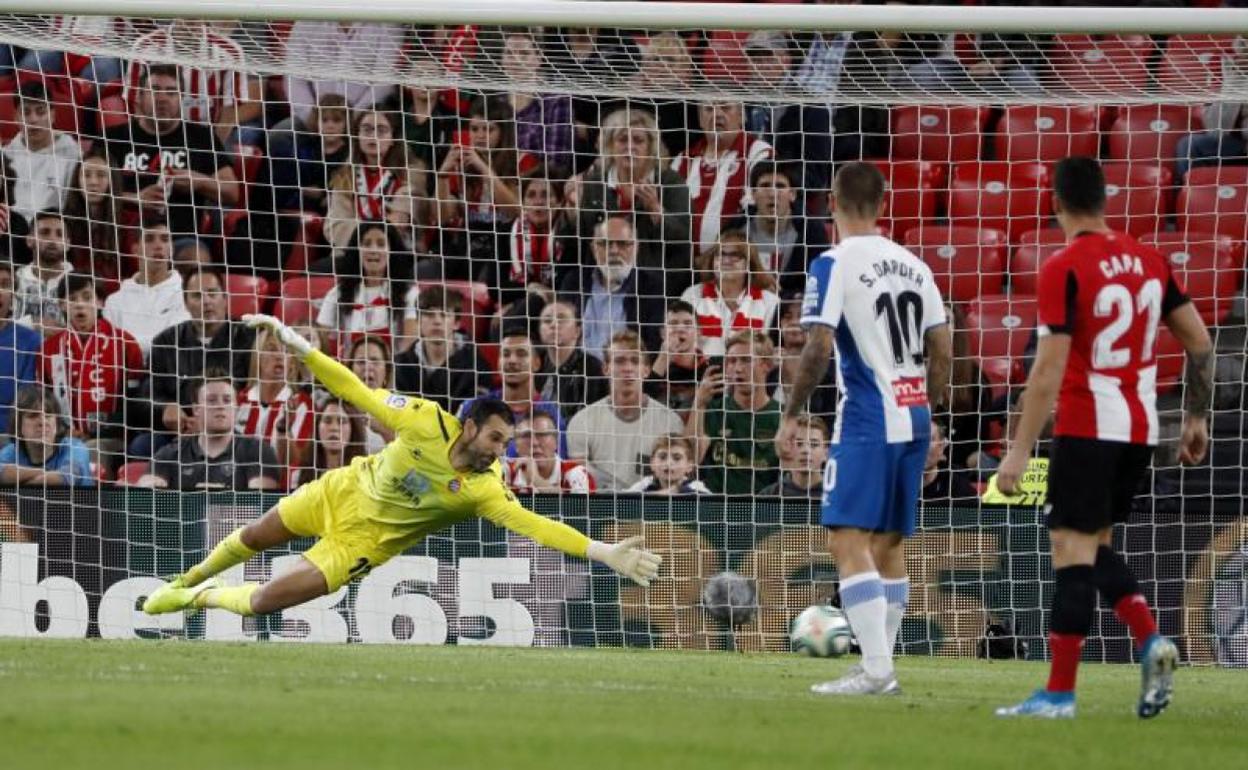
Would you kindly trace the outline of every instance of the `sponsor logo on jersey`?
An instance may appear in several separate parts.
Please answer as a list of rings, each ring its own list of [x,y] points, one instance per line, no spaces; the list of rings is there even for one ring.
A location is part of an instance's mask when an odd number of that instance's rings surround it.
[[[818,306],[819,284],[818,278],[813,275],[808,275],[806,282],[804,296],[803,295],[802,311],[803,315],[809,315],[818,312]]]
[[[462,486],[462,482],[457,478],[451,479],[448,483],[448,488],[449,492],[454,493],[458,493]]]
[[[898,379],[892,382],[893,391],[896,402],[899,407],[907,407],[926,406],[928,402],[926,390],[926,383],[924,377],[908,377]]]
[[[408,399],[404,396],[396,394],[392,394],[387,398],[385,402],[387,406],[398,409],[404,408],[408,404]]]

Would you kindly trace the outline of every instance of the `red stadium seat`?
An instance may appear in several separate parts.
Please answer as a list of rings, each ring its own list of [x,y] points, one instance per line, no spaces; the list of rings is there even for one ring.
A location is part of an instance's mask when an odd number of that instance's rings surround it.
[[[925,161],[872,161],[885,176],[888,186],[884,210],[880,220],[896,238],[900,239],[909,231],[935,218],[937,207],[937,196],[945,181],[945,169],[943,165]]]
[[[1137,237],[1153,233],[1160,230],[1167,212],[1166,195],[1172,179],[1172,173],[1168,168],[1158,165],[1153,166],[1125,163],[1105,163],[1103,167],[1106,183],[1106,216],[1109,226],[1114,229],[1128,232]]]
[[[1154,246],[1166,257],[1175,275],[1190,297],[1206,324],[1213,325],[1224,319],[1231,309],[1233,299],[1239,287],[1240,270],[1229,241],[1218,241],[1211,238],[1206,240],[1189,242],[1171,239],[1158,243],[1149,239],[1142,239],[1142,243]]]
[[[1055,35],[1050,55],[1051,66],[1058,80],[1069,90],[1080,95],[1094,94],[1105,95],[1144,91],[1149,85],[1148,63],[1156,48],[1152,40],[1148,35],[1107,35],[1101,37],[1083,34]]]
[[[750,36],[749,32],[721,31],[712,32],[702,53],[701,64],[703,77],[709,82],[734,82],[741,83],[750,81],[751,63],[744,50],[745,41]]]
[[[1185,186],[1181,188],[1176,205],[1176,218],[1179,232],[1213,231],[1230,237],[1238,241],[1248,240],[1248,166],[1195,167],[1188,172]]]
[[[980,159],[984,131],[990,112],[987,107],[955,106],[905,106],[893,108],[891,116],[891,157],[902,160],[911,159],[943,163],[974,160]]]
[[[969,337],[969,354],[977,359],[984,377],[995,386],[1021,382],[1024,376],[1022,359],[1036,324],[1036,301],[1034,296],[1024,295],[984,296],[966,304],[966,320]]]
[[[127,106],[123,98],[119,96],[112,96],[101,99],[99,109],[101,129],[104,130],[128,123],[130,118]]]
[[[1049,174],[1047,166],[1041,163],[1010,163],[995,161],[975,164],[967,163],[955,165],[949,192],[949,218],[952,225],[1005,231],[1012,244],[1024,232],[1044,227],[1052,212],[1052,199],[1049,189]]]
[[[1142,243],[1151,245],[1164,253],[1177,247],[1181,249],[1195,245],[1206,245],[1229,257],[1236,270],[1243,270],[1246,264],[1245,244],[1227,236],[1212,232],[1193,231],[1189,233],[1173,232],[1160,232],[1140,239]]]
[[[118,470],[116,478],[116,483],[123,486],[135,486],[141,477],[147,473],[149,469],[149,463],[146,461],[134,461],[122,464]]]
[[[994,295],[1002,293],[1006,250],[1004,233],[994,230],[980,230],[972,228],[930,226],[911,230],[904,239],[904,245],[923,260],[932,269],[938,287],[945,298],[960,302],[986,295]]]
[[[1175,149],[1179,139],[1188,134],[1201,130],[1200,116],[1197,110],[1187,105],[1129,105],[1120,109],[1109,133],[1108,158],[1112,160],[1130,160],[1155,165],[1172,163],[1176,156]]]
[[[273,315],[288,325],[305,324],[314,320],[317,302],[324,297],[335,284],[335,278],[331,276],[312,276],[286,279],[281,285],[280,292]]]
[[[1049,257],[1067,245],[1067,239],[1063,230],[1055,228],[1028,231],[1020,236],[1019,245],[1015,251],[1010,264],[1010,281],[1011,291],[1018,294],[1033,295],[1037,293],[1038,275],[1039,269]]]
[[[1162,54],[1156,77],[1159,87],[1165,92],[1188,94],[1201,91],[1216,92],[1220,90],[1222,75],[1222,58],[1232,52],[1234,35],[1193,34],[1189,35],[1173,35],[1168,40]]]
[[[1099,147],[1099,111],[1092,106],[1016,105],[1007,108],[997,127],[997,158],[1006,161],[1035,161],[1052,162],[1071,155],[1097,156]]]
[[[246,314],[258,313],[260,305],[268,295],[269,289],[268,281],[263,278],[247,275],[230,273],[225,276],[225,290],[227,295],[228,311],[230,319],[237,319]]]

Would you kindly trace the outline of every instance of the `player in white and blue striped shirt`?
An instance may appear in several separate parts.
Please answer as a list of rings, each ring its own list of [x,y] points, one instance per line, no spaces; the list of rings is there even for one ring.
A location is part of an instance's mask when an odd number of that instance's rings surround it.
[[[811,264],[801,320],[809,335],[777,443],[786,449],[798,416],[827,370],[835,346],[841,397],[824,482],[821,522],[829,529],[829,548],[839,569],[841,601],[863,652],[862,665],[839,680],[813,686],[819,694],[890,694],[899,692],[891,658],[909,594],[902,543],[914,532],[931,422],[931,403],[943,404],[950,379],[951,341],[944,305],[930,269],[918,257],[878,233],[876,223],[884,201],[885,181],[878,169],[868,163],[850,163],[839,169],[833,187],[839,243]]]

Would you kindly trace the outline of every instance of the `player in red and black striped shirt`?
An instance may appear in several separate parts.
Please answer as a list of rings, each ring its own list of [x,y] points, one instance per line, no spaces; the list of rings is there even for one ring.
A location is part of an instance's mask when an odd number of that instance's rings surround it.
[[[1056,402],[1057,412],[1048,485],[1048,515],[1055,580],[1050,626],[1051,672],[1047,687],[1016,706],[997,710],[999,716],[1073,717],[1075,679],[1081,651],[1093,619],[1097,592],[1130,630],[1140,652],[1145,674],[1137,712],[1142,719],[1158,715],[1168,704],[1178,652],[1173,643],[1161,636],[1134,574],[1112,546],[1112,525],[1126,522],[1135,492],[1146,473],[1158,438],[1155,383],[1157,375],[1156,346],[1159,324],[1164,322],[1188,351],[1181,459],[1192,464],[1203,459],[1208,439],[1207,418],[1212,387],[1213,351],[1208,331],[1160,253],[1105,225],[1105,179],[1097,160],[1073,157],[1057,163],[1055,175],[1056,211],[1070,244],[1041,265],[1038,294],[1040,323],[1037,356],[1027,384],[1019,430],[998,472],[998,489],[1007,494],[1014,493],[1033,447]]]

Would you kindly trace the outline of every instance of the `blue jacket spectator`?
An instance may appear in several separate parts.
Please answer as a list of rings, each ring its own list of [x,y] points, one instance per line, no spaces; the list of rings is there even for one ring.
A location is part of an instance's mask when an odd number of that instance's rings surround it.
[[[16,323],[12,318],[14,278],[12,265],[8,260],[0,262],[0,433],[11,434],[10,413],[18,388],[35,383],[37,374],[37,357],[42,346],[42,340],[39,334],[31,328]]]
[[[13,442],[0,449],[0,483],[9,484],[47,486],[89,486],[95,483],[89,451],[85,444],[69,435],[69,423],[52,393],[39,386],[28,386],[19,391],[16,403],[16,437]]]

